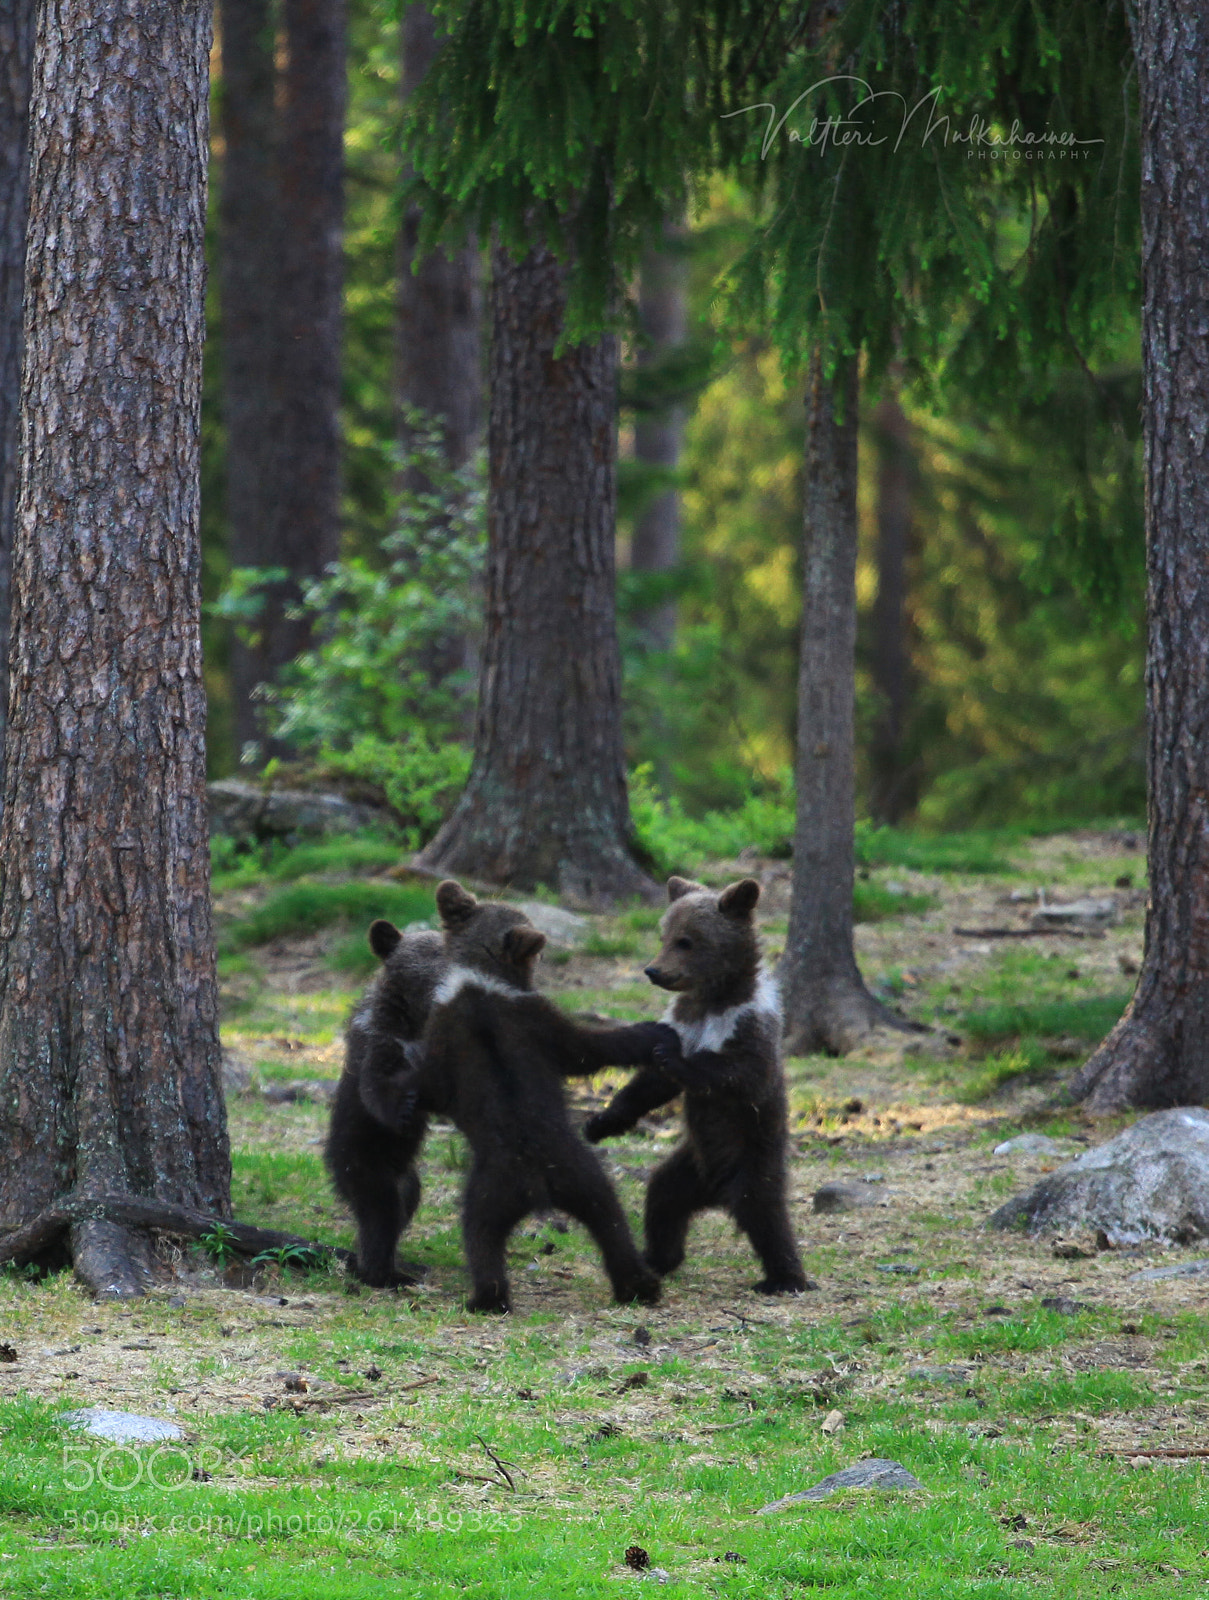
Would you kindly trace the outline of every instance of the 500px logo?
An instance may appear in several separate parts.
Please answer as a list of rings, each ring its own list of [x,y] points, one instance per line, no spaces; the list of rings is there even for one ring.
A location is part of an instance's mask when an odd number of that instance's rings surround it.
[[[144,1483],[162,1491],[175,1492],[192,1482],[205,1482],[221,1469],[251,1474],[254,1463],[244,1452],[234,1453],[206,1443],[191,1451],[176,1443],[166,1442],[141,1450],[128,1444],[116,1443],[97,1453],[92,1445],[67,1443],[63,1447],[63,1485],[70,1492],[83,1492],[99,1487],[113,1493],[125,1493]]]

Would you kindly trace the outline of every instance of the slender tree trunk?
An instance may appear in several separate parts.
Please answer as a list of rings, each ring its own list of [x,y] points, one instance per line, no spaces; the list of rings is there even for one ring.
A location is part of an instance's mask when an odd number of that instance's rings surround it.
[[[3,769],[5,720],[7,715],[11,555],[18,486],[18,452],[22,338],[22,312],[28,197],[29,153],[29,103],[36,0],[0,0],[0,774]]]
[[[668,225],[662,246],[647,248],[642,261],[638,304],[639,324],[648,342],[638,353],[639,366],[660,362],[684,343],[687,326],[686,278],[684,258],[677,247],[684,230]],[[636,571],[666,574],[677,566],[680,550],[680,494],[671,486],[657,493],[636,521],[631,548],[631,568]],[[635,427],[635,460],[671,473],[679,467],[685,422],[684,405],[676,403],[663,409],[639,414]],[[675,635],[676,605],[669,600],[638,619],[645,642],[653,650],[670,650]]]
[[[224,149],[219,212],[227,507],[230,558],[233,566],[263,568],[276,564],[276,413],[281,233],[275,150],[276,31],[271,0],[219,0],[222,76],[221,108]],[[231,651],[232,694],[237,751],[260,737],[252,691],[266,674],[263,652],[236,638]]]
[[[415,264],[420,218],[417,206],[406,211],[399,237],[397,331],[397,392],[400,404],[400,439],[405,448],[412,437],[403,409],[413,406],[442,422],[446,457],[452,467],[461,467],[473,454],[480,434],[483,384],[481,340],[482,304],[478,250],[470,243],[451,258],[436,251]],[[401,85],[404,102],[415,92],[435,56],[438,43],[434,18],[424,5],[409,5],[403,12],[401,31],[402,66]]]
[[[914,678],[908,641],[908,570],[912,529],[912,506],[915,478],[910,426],[896,394],[891,390],[883,396],[874,418],[878,455],[877,488],[877,594],[873,609],[872,676],[880,703],[872,737],[870,810],[876,819],[893,824],[915,809],[918,797],[918,770],[910,763],[904,746]]]
[[[32,196],[27,264],[20,501],[14,542],[11,717],[0,841],[0,1225],[19,1226],[62,1195],[131,1194],[221,1213],[229,1211],[229,1159],[221,1085],[206,821],[198,504],[210,7],[206,0],[44,0],[40,13],[32,97]],[[146,1248],[117,1221],[80,1218],[70,1228],[76,1270],[99,1292],[137,1293],[151,1268]]]
[[[857,544],[857,425],[858,379],[855,361],[846,362],[832,382],[825,379],[817,353],[812,363],[807,405],[807,450],[803,558],[803,612],[799,677],[796,806],[791,916],[780,973],[784,1002],[786,1048],[790,1053],[847,1052],[875,1025],[903,1025],[867,992],[856,963],[853,936],[854,841],[854,673],[856,625],[855,579]]]
[[[265,51],[273,51],[272,8],[263,0],[253,0],[235,24],[231,49],[241,51],[237,87],[249,96],[244,108],[234,103],[230,115],[247,119],[229,192],[238,212],[238,230],[225,233],[226,251],[235,255],[237,325],[243,317],[242,363],[228,377],[228,436],[256,408],[246,466],[260,481],[238,480],[231,492],[246,491],[239,524],[232,520],[229,546],[232,565],[278,568],[289,576],[267,589],[251,647],[236,642],[233,681],[236,742],[258,737],[255,692],[310,643],[306,618],[290,616],[305,578],[319,576],[340,551],[340,420],[344,114],[346,99],[346,0],[282,0],[285,66],[274,86],[276,139],[272,137]],[[251,385],[233,397],[232,383]],[[237,192],[241,179],[251,182],[248,192]]]
[[[1095,1111],[1209,1102],[1209,486],[1209,349],[1204,336],[1205,306],[1209,296],[1209,32],[1198,0],[1139,0],[1134,44],[1139,68],[1142,150],[1144,426],[1148,555],[1149,883],[1145,956],[1134,999],[1117,1026],[1076,1077],[1074,1091]]]
[[[518,263],[496,251],[491,296],[488,591],[474,762],[466,790],[454,813],[418,860],[422,867],[530,888],[546,884],[568,899],[589,905],[655,890],[633,860],[621,730],[620,669],[615,620],[616,387],[617,345],[612,335],[554,356],[566,308],[565,273],[551,253],[537,249]]]

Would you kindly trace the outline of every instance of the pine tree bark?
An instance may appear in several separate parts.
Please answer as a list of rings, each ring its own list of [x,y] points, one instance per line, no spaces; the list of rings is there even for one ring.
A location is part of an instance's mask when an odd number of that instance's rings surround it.
[[[406,210],[399,236],[396,368],[396,390],[400,403],[400,441],[405,450],[412,437],[403,409],[414,406],[442,423],[445,457],[454,469],[467,463],[477,446],[481,427],[483,377],[481,341],[482,303],[478,250],[470,243],[451,257],[437,250],[415,263],[420,217],[418,206]],[[404,9],[401,27],[401,91],[405,103],[423,80],[438,48],[435,20],[426,6],[412,4]]]
[[[18,453],[25,248],[28,205],[29,146],[29,103],[36,0],[0,0],[0,773],[3,769],[5,720],[7,715],[11,555],[18,483]]]
[[[276,28],[271,0],[220,0],[222,157],[219,238],[223,352],[226,496],[230,560],[233,566],[266,568],[278,564],[275,544],[277,416],[280,285],[281,220],[276,166],[275,69]],[[230,655],[236,750],[260,738],[252,691],[267,673],[261,651],[235,637]]]
[[[877,593],[873,608],[873,631],[870,667],[879,705],[872,733],[870,811],[876,820],[894,825],[914,810],[918,800],[919,770],[907,757],[905,742],[913,687],[908,614],[909,564],[912,529],[912,506],[915,478],[910,426],[896,393],[891,389],[882,397],[874,416],[877,451]]]
[[[847,1053],[876,1025],[906,1026],[867,991],[856,963],[853,932],[854,846],[854,687],[856,620],[855,580],[857,545],[857,367],[851,359],[828,381],[817,353],[812,362],[807,402],[807,446],[803,556],[803,610],[799,675],[795,829],[791,911],[785,952],[780,967],[787,1051]]]
[[[491,293],[488,586],[474,757],[469,783],[455,811],[418,859],[420,867],[528,888],[547,885],[569,901],[590,905],[656,892],[634,860],[622,746],[619,656],[615,620],[616,402],[617,344],[613,335],[554,354],[566,307],[565,271],[552,254],[539,248],[518,262],[496,250]]]
[[[684,260],[676,245],[684,230],[670,226],[665,229],[663,244],[649,247],[643,254],[638,299],[639,325],[648,342],[638,353],[638,365],[650,365],[684,344],[687,327],[686,272]],[[630,567],[636,572],[667,573],[676,567],[680,556],[680,492],[671,486],[657,493],[636,520],[632,538]],[[669,472],[679,467],[685,423],[684,405],[675,403],[661,410],[638,414],[635,426],[634,456],[637,461]],[[673,645],[676,622],[676,603],[666,601],[637,619],[647,648],[664,652]]]
[[[32,194],[27,260],[20,495],[14,547],[11,716],[0,835],[0,1226],[19,1227],[64,1194],[132,1194],[225,1215],[229,1210],[229,1158],[221,1084],[206,818],[198,505],[210,8],[205,0],[44,0],[40,13],[31,102]],[[70,1226],[76,1270],[101,1293],[138,1293],[152,1268],[147,1247],[117,1221],[83,1216]]]
[[[1149,893],[1144,960],[1133,1001],[1116,1027],[1075,1078],[1072,1091],[1096,1112],[1209,1102],[1209,635],[1209,348],[1204,337],[1205,307],[1209,294],[1209,32],[1198,0],[1139,0],[1134,27],[1139,76],[1142,153],[1144,431],[1148,562],[1148,655]]]

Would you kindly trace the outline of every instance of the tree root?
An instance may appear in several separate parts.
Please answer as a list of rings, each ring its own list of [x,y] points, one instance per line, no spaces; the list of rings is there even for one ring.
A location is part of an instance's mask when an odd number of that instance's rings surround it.
[[[143,1294],[153,1281],[153,1263],[147,1240],[131,1229],[202,1239],[220,1229],[225,1246],[246,1258],[270,1251],[303,1250],[316,1257],[352,1264],[355,1258],[350,1251],[277,1230],[261,1228],[149,1198],[124,1195],[85,1195],[73,1193],[63,1196],[21,1226],[0,1235],[0,1264],[11,1262],[20,1265],[38,1260],[69,1234],[72,1261],[78,1277],[96,1296],[107,1298],[127,1298]]]
[[[788,996],[785,1008],[785,1052],[791,1055],[818,1053],[844,1055],[857,1048],[878,1028],[916,1034],[930,1032],[927,1027],[902,1016],[875,998],[858,979],[830,978],[809,983],[797,994]]]

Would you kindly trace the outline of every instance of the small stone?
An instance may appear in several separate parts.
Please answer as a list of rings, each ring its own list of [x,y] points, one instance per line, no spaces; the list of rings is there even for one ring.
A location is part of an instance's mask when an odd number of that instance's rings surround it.
[[[1060,1315],[1072,1316],[1094,1309],[1090,1304],[1061,1296],[1043,1298],[1040,1302],[1041,1307]]]
[[[1066,1147],[1048,1136],[1034,1133],[1026,1133],[1008,1139],[995,1147],[993,1153],[997,1155],[1018,1154],[1042,1154],[1058,1156],[1066,1154]]]
[[[884,1490],[923,1490],[923,1484],[898,1462],[884,1458],[872,1458],[829,1475],[808,1489],[781,1498],[760,1508],[756,1514],[763,1515],[778,1512],[796,1504],[821,1501],[840,1490],[869,1487]]]
[[[1059,1240],[1052,1245],[1052,1254],[1056,1259],[1071,1260],[1093,1259],[1095,1252],[1072,1242]]]
[[[15,1346],[7,1341],[0,1344],[0,1363],[16,1363],[19,1359],[17,1350]]]
[[[901,1262],[893,1262],[891,1263],[875,1263],[876,1270],[892,1275],[909,1276],[918,1276],[921,1270],[919,1265]]]
[[[948,1384],[957,1384],[967,1382],[970,1369],[955,1365],[933,1366],[922,1365],[910,1368],[907,1375],[909,1379],[920,1382]]]
[[[814,1194],[812,1200],[812,1208],[817,1213],[828,1214],[849,1211],[874,1204],[873,1198],[863,1189],[838,1182],[823,1184]]]
[[[1031,914],[1030,923],[1033,928],[1054,927],[1083,927],[1091,929],[1103,928],[1115,922],[1117,917],[1117,908],[1115,900],[1110,898],[1087,898],[1064,904],[1049,904],[1040,906]]]
[[[651,1334],[649,1329],[643,1325],[639,1325],[634,1330],[632,1337],[632,1342],[636,1345],[642,1347],[646,1347],[650,1345],[651,1341]]]
[[[87,1432],[96,1437],[118,1442],[152,1442],[184,1438],[184,1430],[175,1424],[130,1413],[98,1408],[87,1408],[64,1413],[63,1421],[70,1428]]]
[[[309,1385],[306,1379],[300,1373],[292,1372],[278,1374],[283,1380],[285,1391],[293,1393],[309,1393]]]
[[[845,1424],[845,1418],[843,1412],[838,1410],[833,1410],[828,1413],[823,1422],[821,1429],[824,1435],[833,1436],[843,1431]]]
[[[382,1370],[375,1364],[371,1364],[371,1366],[364,1371],[364,1377],[371,1382],[378,1382],[383,1376]]]

